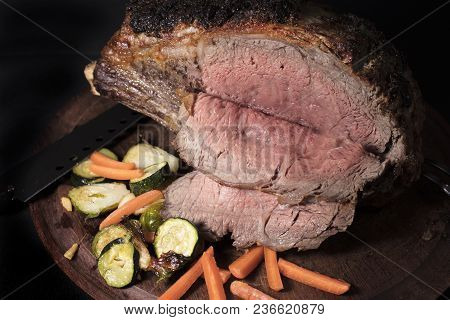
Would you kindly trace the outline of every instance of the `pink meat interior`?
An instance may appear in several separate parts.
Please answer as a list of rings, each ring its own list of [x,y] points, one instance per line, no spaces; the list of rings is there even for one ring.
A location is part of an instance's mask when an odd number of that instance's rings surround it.
[[[367,154],[360,144],[349,140],[320,133],[313,129],[268,115],[207,94],[199,94],[193,109],[193,114],[186,122],[184,128],[178,133],[177,142],[179,153],[188,163],[230,185],[238,184],[245,187],[263,189],[271,186],[273,191],[283,193],[297,189],[299,194],[307,194],[320,187],[323,181],[336,181],[364,174],[365,164],[369,167],[374,164],[374,159]]]
[[[200,46],[200,64],[202,72],[202,80],[206,88],[206,93],[226,99],[276,117],[314,129],[320,133],[332,135],[359,143],[368,150],[383,152],[390,136],[390,132],[384,132],[378,127],[371,114],[365,111],[371,102],[360,83],[337,68],[335,58],[320,52],[315,48],[300,48],[291,46],[282,42],[256,36],[238,36],[226,38],[216,38]],[[305,55],[305,50],[316,51]]]

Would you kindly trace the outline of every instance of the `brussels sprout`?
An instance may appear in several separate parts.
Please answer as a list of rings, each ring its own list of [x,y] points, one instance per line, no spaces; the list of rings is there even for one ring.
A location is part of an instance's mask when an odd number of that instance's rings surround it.
[[[143,229],[147,231],[156,232],[158,228],[163,222],[163,220],[160,214],[160,210],[162,206],[163,202],[161,202],[161,203],[153,205],[146,209],[141,215],[139,220],[141,224]]]

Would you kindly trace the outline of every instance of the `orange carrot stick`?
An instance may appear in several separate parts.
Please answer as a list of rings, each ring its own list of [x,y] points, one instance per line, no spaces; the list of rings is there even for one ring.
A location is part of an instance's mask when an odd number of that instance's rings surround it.
[[[268,283],[270,288],[275,291],[279,291],[283,289],[284,288],[280,274],[278,265],[277,260],[277,253],[273,250],[269,248],[264,247],[265,266]]]
[[[164,197],[161,191],[157,190],[152,190],[145,193],[127,202],[122,206],[118,208],[111,213],[101,222],[100,226],[100,230],[106,227],[111,225],[120,223],[123,218],[124,217],[133,213],[137,210],[145,206],[163,198]]]
[[[219,267],[219,271],[220,277],[221,279],[224,284],[229,280],[231,276],[231,272],[227,270],[223,269],[220,269]]]
[[[108,157],[101,153],[96,151],[90,156],[90,160],[94,163],[101,166],[120,169],[131,170],[136,168],[134,163],[126,163],[118,161],[115,160]]]
[[[232,294],[242,299],[247,300],[277,300],[272,297],[260,291],[241,281],[233,281],[230,286],[230,290]]]
[[[219,270],[217,266],[213,256],[207,253],[203,253],[201,260],[201,263],[208,292],[209,298],[211,300],[226,300],[226,297],[221,277],[220,276]]]
[[[228,281],[231,276],[231,272],[227,270],[219,268],[219,273],[222,280],[222,284],[223,282],[224,284]],[[204,278],[204,274],[202,274],[202,278]]]
[[[139,169],[130,170],[124,169],[111,168],[103,166],[93,163],[91,163],[89,167],[90,171],[99,176],[111,179],[118,180],[129,180],[133,179],[138,178],[144,175],[144,174],[143,170]]]
[[[229,269],[234,276],[239,279],[243,279],[247,276],[259,265],[262,260],[264,256],[264,251],[263,247],[254,247],[249,249],[245,254],[241,256],[232,263],[229,267]]]
[[[335,279],[319,273],[308,270],[297,265],[280,258],[278,261],[279,269],[281,274],[291,279],[304,284],[333,294],[340,295],[346,292],[350,289],[350,284],[342,280]]]
[[[157,299],[160,300],[177,300],[181,298],[189,289],[202,274],[203,272],[201,258],[196,261],[190,269],[185,273],[170,287]],[[213,252],[213,247],[209,247],[205,252],[210,255],[213,255],[214,251]]]

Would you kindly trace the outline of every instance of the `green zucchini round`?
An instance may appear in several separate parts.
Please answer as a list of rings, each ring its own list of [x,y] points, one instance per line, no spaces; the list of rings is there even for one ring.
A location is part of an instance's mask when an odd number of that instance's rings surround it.
[[[144,175],[139,178],[130,180],[129,184],[131,192],[137,196],[151,190],[159,188],[163,184],[167,177],[170,173],[170,169],[167,162],[162,162],[157,164],[151,165],[144,169]]]
[[[123,242],[129,242],[133,234],[124,226],[118,223],[118,225],[114,225],[107,227],[96,234],[93,240],[92,245],[92,252],[97,259],[100,257],[103,250],[107,245],[118,239],[123,239]]]
[[[179,218],[170,218],[162,223],[157,230],[153,245],[155,250],[156,256],[159,258],[165,253],[171,252],[182,255],[186,257],[192,257],[199,242],[198,230],[192,223],[185,219]]]
[[[134,245],[130,242],[123,242],[123,239],[117,239],[105,247],[98,261],[98,269],[100,274],[109,286],[117,288],[121,288],[130,284],[133,280],[139,269],[138,264],[139,255],[135,249]]]

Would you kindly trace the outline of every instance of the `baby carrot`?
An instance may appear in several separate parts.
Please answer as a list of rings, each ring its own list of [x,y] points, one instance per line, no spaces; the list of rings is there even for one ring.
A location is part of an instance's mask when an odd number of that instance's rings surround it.
[[[99,176],[111,179],[118,180],[129,180],[133,179],[138,178],[144,175],[144,174],[143,170],[139,169],[130,170],[126,169],[120,169],[107,167],[98,165],[99,164],[91,163],[89,167],[90,171]]]
[[[115,160],[108,157],[101,153],[96,151],[90,156],[90,160],[94,163],[101,166],[120,169],[131,170],[136,168],[134,163],[126,163],[118,161]]]
[[[278,265],[277,260],[277,253],[273,250],[269,248],[264,247],[264,251],[265,263],[267,277],[268,283],[270,288],[275,291],[279,291],[283,289],[284,288],[280,274]]]
[[[211,300],[226,300],[226,297],[224,289],[222,280],[220,276],[219,270],[217,266],[213,256],[205,252],[202,256],[201,261],[204,276],[208,292],[209,298]]]
[[[260,291],[241,281],[233,281],[230,286],[230,290],[232,294],[242,299],[247,300],[277,300],[272,297]]]
[[[120,223],[123,218],[128,215],[133,214],[137,210],[143,207],[156,201],[164,198],[162,192],[158,190],[152,190],[145,193],[127,202],[122,206],[118,208],[112,212],[101,222],[100,226],[100,230],[106,227],[111,225]]]
[[[249,275],[260,263],[263,259],[264,255],[264,251],[263,247],[253,247],[244,254],[234,261],[229,267],[230,272],[238,279],[243,279]]]
[[[201,258],[196,261],[190,269],[185,273],[170,287],[157,299],[159,300],[177,300],[181,298],[189,289],[202,274],[203,272],[202,267]],[[213,253],[213,247],[209,247],[206,251],[207,254],[212,255]]]
[[[278,261],[279,269],[281,274],[291,279],[304,284],[333,294],[340,295],[346,292],[350,289],[350,284],[342,280],[335,279],[319,273],[308,270],[297,265],[280,258]]]

